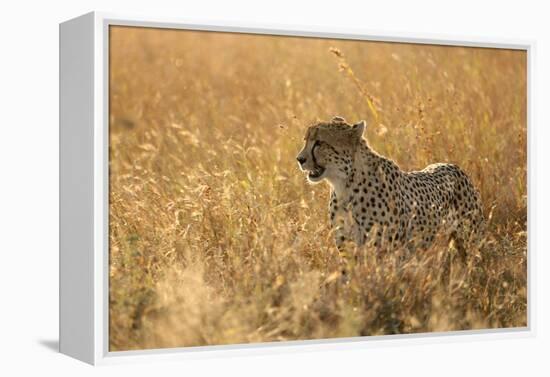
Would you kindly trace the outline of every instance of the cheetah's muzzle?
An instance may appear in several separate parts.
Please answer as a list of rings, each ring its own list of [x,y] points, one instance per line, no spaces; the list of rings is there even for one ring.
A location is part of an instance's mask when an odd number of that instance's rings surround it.
[[[311,181],[315,181],[319,180],[325,171],[325,167],[322,166],[318,164],[315,153],[320,144],[317,140],[312,147],[311,155],[313,162],[313,168],[308,175],[308,177]]]
[[[316,179],[322,176],[325,171],[325,168],[321,166],[317,165],[316,165],[314,169],[315,170],[310,171],[308,175],[308,178],[311,179]]]

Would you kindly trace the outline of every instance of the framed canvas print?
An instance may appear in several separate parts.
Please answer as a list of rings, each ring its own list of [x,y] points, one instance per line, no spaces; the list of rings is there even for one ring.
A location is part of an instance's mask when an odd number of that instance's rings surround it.
[[[530,202],[530,69],[532,42],[427,38],[419,35],[387,35],[354,30],[324,30],[257,25],[220,24],[141,18],[92,13],[60,24],[60,350],[91,364],[164,357],[176,358],[344,347],[363,347],[388,342],[414,342],[532,335],[531,297]]]

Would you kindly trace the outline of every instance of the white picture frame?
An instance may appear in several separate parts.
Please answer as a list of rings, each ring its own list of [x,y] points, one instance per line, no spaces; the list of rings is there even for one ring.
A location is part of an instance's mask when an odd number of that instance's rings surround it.
[[[406,344],[465,341],[535,336],[534,267],[536,256],[532,247],[534,210],[532,203],[535,199],[533,168],[534,128],[532,122],[532,76],[535,45],[534,41],[455,37],[409,33],[393,33],[351,29],[330,29],[305,26],[243,24],[232,22],[206,22],[165,18],[154,18],[92,12],[60,24],[60,352],[93,365],[141,361],[281,353],[301,351],[336,350]],[[231,32],[396,42],[518,49],[527,51],[527,74],[528,189],[528,326],[521,328],[400,335],[391,335],[323,340],[308,340],[273,343],[195,347],[150,350],[110,352],[108,345],[108,143],[108,32],[111,25]]]

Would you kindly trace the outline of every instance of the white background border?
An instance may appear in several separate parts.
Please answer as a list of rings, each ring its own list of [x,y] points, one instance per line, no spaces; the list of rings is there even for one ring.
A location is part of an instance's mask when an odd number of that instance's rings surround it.
[[[250,375],[339,375],[349,373],[362,373],[390,375],[463,375],[467,373],[499,375],[548,375],[549,330],[544,319],[548,317],[548,258],[546,253],[548,221],[542,214],[550,212],[548,200],[544,193],[550,192],[547,169],[532,167],[537,173],[538,195],[536,201],[534,250],[538,252],[535,268],[539,271],[537,278],[537,334],[536,338],[407,345],[348,350],[344,352],[324,350],[312,353],[297,349],[288,354],[217,359],[94,369],[51,351],[56,346],[57,334],[58,173],[57,92],[58,23],[93,9],[102,9],[156,16],[169,15],[199,20],[229,20],[246,23],[313,25],[330,28],[364,28],[385,33],[413,31],[420,34],[459,35],[466,39],[480,35],[497,39],[537,39],[533,87],[532,116],[537,138],[532,142],[533,161],[542,168],[549,161],[548,132],[544,126],[550,124],[549,111],[542,106],[550,100],[549,89],[550,43],[547,22],[548,9],[539,1],[507,2],[464,1],[451,3],[436,1],[390,1],[373,3],[345,1],[321,3],[289,1],[248,2],[244,1],[216,2],[205,0],[199,2],[127,0],[115,2],[103,0],[74,2],[64,1],[54,2],[24,1],[1,6],[6,16],[2,24],[2,84],[3,121],[0,153],[5,180],[0,188],[3,263],[0,276],[3,296],[0,320],[3,339],[0,346],[4,358],[0,370],[13,371],[7,375],[55,370],[58,375],[158,375],[177,374],[224,375],[229,374]]]

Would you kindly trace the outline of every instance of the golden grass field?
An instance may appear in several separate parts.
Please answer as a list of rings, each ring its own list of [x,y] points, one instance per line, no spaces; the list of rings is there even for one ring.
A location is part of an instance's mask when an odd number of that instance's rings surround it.
[[[527,233],[526,53],[522,51],[230,34],[118,27],[110,28],[110,351],[185,346],[192,346],[527,326]],[[467,172],[480,192],[489,229],[483,247],[469,251],[467,265],[454,258],[453,248],[444,241],[399,261],[399,252],[373,256],[372,250],[354,251],[359,258],[343,260],[335,247],[328,225],[328,185],[309,185],[295,160],[308,125],[317,120],[327,120],[338,114],[350,121],[368,120],[366,136],[371,146],[407,170],[418,170],[433,162],[453,162]],[[347,265],[349,280],[340,279],[341,265]]]

